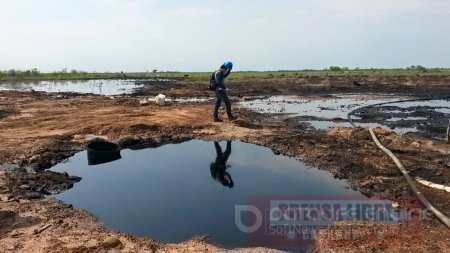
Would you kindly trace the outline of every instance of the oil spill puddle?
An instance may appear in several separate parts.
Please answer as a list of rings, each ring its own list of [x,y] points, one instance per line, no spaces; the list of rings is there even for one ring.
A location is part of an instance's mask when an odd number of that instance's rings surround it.
[[[237,141],[220,143],[194,140],[178,144],[171,144],[160,147],[140,150],[120,150],[121,159],[106,163],[88,166],[87,151],[80,152],[66,162],[57,165],[50,170],[83,177],[72,189],[53,196],[76,207],[87,210],[99,217],[102,222],[112,229],[141,236],[145,236],[168,242],[178,242],[190,239],[195,236],[206,234],[210,236],[210,242],[227,248],[248,246],[248,235],[237,228],[235,221],[235,205],[247,205],[250,196],[315,196],[319,195],[332,196],[361,196],[361,194],[348,188],[346,182],[333,178],[329,173],[308,167],[298,160],[282,156],[276,155],[268,148]]]
[[[95,80],[73,80],[51,81],[38,81],[16,82],[4,82],[0,83],[0,90],[28,91],[32,90],[52,93],[55,92],[69,92],[84,93],[104,95],[108,96],[113,95],[130,94],[136,91],[136,90],[145,86],[145,81],[151,83],[154,81],[161,82],[167,82],[171,80],[163,79],[147,79],[136,81],[137,80],[105,79],[99,79]]]
[[[377,104],[402,100],[411,99],[411,97],[402,97],[387,95],[375,95],[336,95],[320,98],[321,97],[309,98],[294,96],[275,96],[266,98],[242,101],[240,105],[248,109],[263,113],[286,115],[289,121],[294,122],[309,129],[324,130],[326,131],[334,127],[352,127],[347,118],[347,114],[355,109],[362,108],[355,113],[352,117],[353,121],[359,126],[366,127],[379,127],[394,131],[400,134],[414,134],[441,139],[445,138],[445,132],[450,120],[450,100],[446,99],[438,99],[426,101],[416,101],[396,103],[392,103],[385,105],[366,107]]]

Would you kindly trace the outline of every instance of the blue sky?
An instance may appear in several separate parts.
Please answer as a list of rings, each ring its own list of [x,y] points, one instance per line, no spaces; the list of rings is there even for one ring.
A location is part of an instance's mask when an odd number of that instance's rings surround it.
[[[233,60],[236,70],[320,69],[333,65],[353,67],[377,67],[394,68],[420,64],[429,67],[450,67],[450,1],[445,0],[240,0],[217,1],[212,0],[44,0],[0,0],[0,69],[21,69],[38,68],[44,71],[53,71],[65,68],[92,71],[144,71],[148,70],[209,71],[214,69],[225,60]]]

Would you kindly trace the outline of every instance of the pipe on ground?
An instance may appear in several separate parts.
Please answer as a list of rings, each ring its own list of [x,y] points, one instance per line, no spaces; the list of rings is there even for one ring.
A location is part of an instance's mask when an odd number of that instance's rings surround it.
[[[422,203],[425,206],[444,224],[450,229],[450,219],[443,214],[433,206],[431,204],[423,195],[417,187],[412,179],[409,175],[404,167],[397,157],[388,149],[383,146],[379,141],[373,131],[373,129],[369,128],[369,131],[373,139],[377,146],[392,158],[406,179],[408,183],[416,195]],[[450,96],[439,98],[424,98],[404,100],[387,102],[366,106],[358,108],[348,113],[347,117],[350,123],[354,127],[358,126],[352,121],[351,115],[357,111],[367,107],[374,107],[387,104],[398,103],[402,102],[423,101],[438,99],[449,99]],[[447,129],[447,141],[449,141],[450,137],[450,120]]]
[[[447,186],[439,184],[434,183],[426,180],[420,177],[416,177],[415,180],[419,183],[423,185],[428,186],[428,187],[436,189],[443,190],[450,193],[450,186]]]
[[[407,181],[414,193],[419,199],[425,207],[431,211],[435,216],[437,218],[445,225],[450,229],[450,219],[447,217],[432,205],[425,197],[417,187],[413,180],[409,175],[407,171],[404,167],[403,165],[397,157],[388,149],[381,144],[377,138],[372,128],[369,128],[369,131],[372,137],[372,138],[378,147],[388,155],[390,156],[397,166]]]

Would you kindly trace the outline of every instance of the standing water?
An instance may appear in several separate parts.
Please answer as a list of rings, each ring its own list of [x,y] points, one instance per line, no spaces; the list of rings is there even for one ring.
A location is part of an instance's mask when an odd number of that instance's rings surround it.
[[[0,83],[0,90],[7,90],[24,91],[31,90],[49,92],[66,92],[87,93],[110,96],[111,95],[128,94],[132,93],[137,89],[143,87],[143,81],[168,81],[164,79],[145,79],[141,80],[140,84],[136,84],[136,80],[114,79],[100,79],[96,80],[73,80],[51,81],[20,82],[8,82]]]
[[[308,167],[296,159],[276,155],[268,148],[236,141],[219,143],[194,140],[179,144],[171,144],[160,147],[140,150],[122,150],[120,160],[89,167],[86,150],[77,154],[66,162],[55,166],[52,170],[81,176],[82,180],[71,189],[55,196],[59,199],[71,204],[75,207],[87,210],[98,216],[108,227],[124,232],[170,242],[178,242],[187,240],[197,235],[209,234],[211,242],[226,248],[247,246],[247,235],[239,230],[235,224],[235,205],[246,205],[249,197],[255,196],[342,195],[360,196],[360,194],[347,188],[345,182],[334,179],[329,173]]]
[[[353,127],[347,120],[347,115],[355,109],[362,108],[362,110],[352,115],[352,119],[358,126],[365,127],[379,127],[394,131],[400,134],[419,134],[424,136],[438,138],[442,139],[448,124],[450,117],[450,99],[439,98],[431,100],[401,102],[401,100],[410,100],[414,97],[404,97],[382,94],[373,94],[367,95],[355,94],[353,95],[336,95],[324,97],[275,96],[265,99],[258,99],[242,101],[240,105],[248,109],[263,113],[278,114],[297,122],[302,125],[319,130],[328,130],[334,127]],[[388,104],[371,107],[366,107],[378,104],[390,102]]]

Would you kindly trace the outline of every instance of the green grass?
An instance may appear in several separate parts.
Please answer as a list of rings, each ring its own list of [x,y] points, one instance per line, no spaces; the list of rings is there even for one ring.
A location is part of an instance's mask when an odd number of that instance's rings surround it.
[[[318,70],[289,71],[265,71],[261,72],[255,71],[242,71],[232,72],[228,79],[237,81],[245,79],[256,78],[265,78],[288,77],[323,76],[344,76],[348,75],[350,76],[373,75],[450,75],[450,69],[428,69],[424,71],[422,70],[394,69],[359,69],[357,70],[344,70],[340,71]],[[193,81],[208,81],[211,72],[197,72],[195,73],[189,73],[189,79]]]
[[[75,70],[69,71],[66,70],[48,73],[41,72],[36,69],[23,71],[17,70],[0,71],[0,81],[28,81],[51,80],[77,80],[100,79],[135,78],[186,78],[192,81],[208,81],[211,72],[146,72],[124,73],[103,73],[76,71]],[[281,71],[239,71],[233,72],[228,79],[237,81],[245,79],[256,78],[291,77],[312,76],[333,76],[352,75],[356,76],[361,75],[450,75],[450,69],[437,68],[433,69],[429,69],[419,66],[413,66],[406,69],[355,69],[351,70],[347,68],[334,67],[324,70]]]
[[[124,75],[120,73],[101,73],[75,72],[76,71],[70,72],[64,72],[66,71],[57,72],[45,73],[37,71],[32,71],[28,70],[26,71],[12,70],[7,71],[0,71],[0,81],[27,81],[50,80],[70,80],[97,79],[101,79],[122,78]]]
[[[114,72],[116,73],[108,72],[100,73],[96,72],[92,72],[76,71],[74,70],[69,72],[65,70],[61,71],[47,73],[41,72],[36,69],[23,71],[19,70],[0,71],[0,81],[25,81],[56,80],[78,80],[101,79],[135,78],[143,79],[146,78],[183,78],[188,73],[174,72],[140,72],[130,73]]]

